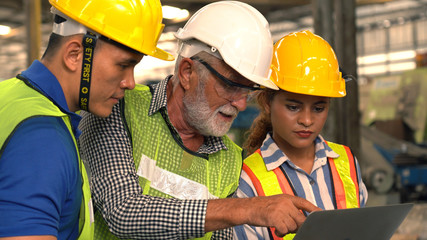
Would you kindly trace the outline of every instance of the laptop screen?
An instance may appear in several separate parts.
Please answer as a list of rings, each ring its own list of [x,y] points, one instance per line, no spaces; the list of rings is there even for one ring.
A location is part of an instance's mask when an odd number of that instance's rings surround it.
[[[412,208],[414,204],[409,203],[402,204],[379,206],[359,208],[320,211],[311,213],[300,228],[294,238],[294,240],[389,240],[406,217],[409,212]]]

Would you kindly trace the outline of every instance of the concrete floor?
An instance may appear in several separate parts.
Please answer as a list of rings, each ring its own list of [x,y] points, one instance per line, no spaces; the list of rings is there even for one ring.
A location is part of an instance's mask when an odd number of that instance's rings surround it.
[[[406,218],[402,223],[393,236],[391,240],[427,240],[427,203],[417,203],[414,207],[410,212]]]
[[[396,231],[391,240],[427,240],[427,202],[421,202],[419,203],[415,203],[415,205],[409,213],[408,215]],[[369,192],[367,206],[375,206],[392,204],[396,204],[400,203],[399,199],[399,195],[397,193],[381,194],[377,194],[373,192]]]

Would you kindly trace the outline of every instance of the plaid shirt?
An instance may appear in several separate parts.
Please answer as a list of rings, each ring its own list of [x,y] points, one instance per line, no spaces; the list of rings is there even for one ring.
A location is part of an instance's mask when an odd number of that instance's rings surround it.
[[[193,200],[167,199],[143,195],[136,172],[130,141],[121,118],[120,108],[117,104],[108,118],[98,118],[88,112],[82,112],[83,119],[79,126],[83,133],[79,139],[81,157],[89,167],[93,200],[97,209],[101,212],[108,224],[111,232],[117,236],[123,238],[150,239],[185,239],[201,237],[205,234],[204,229],[207,200]],[[156,85],[151,85],[153,96],[149,111],[150,115],[167,108],[167,100],[166,89],[170,76]],[[207,137],[197,153],[211,154],[226,148],[221,138],[215,137]],[[231,228],[214,232],[212,239],[232,239],[232,234]],[[181,139],[176,130],[176,139]]]

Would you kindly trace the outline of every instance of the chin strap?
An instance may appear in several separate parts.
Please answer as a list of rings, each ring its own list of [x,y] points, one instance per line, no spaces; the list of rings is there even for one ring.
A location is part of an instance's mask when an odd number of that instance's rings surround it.
[[[89,101],[90,89],[92,70],[93,59],[93,55],[96,43],[97,37],[94,33],[88,31],[83,38],[83,54],[82,69],[80,86],[79,95],[79,108],[82,110],[89,111]]]

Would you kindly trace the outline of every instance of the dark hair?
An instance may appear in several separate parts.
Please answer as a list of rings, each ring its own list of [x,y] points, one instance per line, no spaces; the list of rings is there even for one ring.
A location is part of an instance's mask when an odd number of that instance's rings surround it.
[[[58,51],[60,47],[62,42],[65,37],[54,33],[50,33],[52,34],[50,35],[47,47],[43,55],[42,54],[42,59],[45,58],[49,59],[51,57],[55,54],[54,53]]]
[[[266,104],[270,105],[274,97],[279,91],[275,90],[268,89],[264,89],[259,91],[256,96],[256,100],[260,111],[259,115],[256,118],[250,128],[246,134],[247,138],[243,145],[244,150],[246,151],[247,155],[254,153],[257,149],[261,147],[263,141],[264,141],[265,137],[268,132],[272,131],[272,127],[270,115],[271,114],[267,113],[264,107]]]

